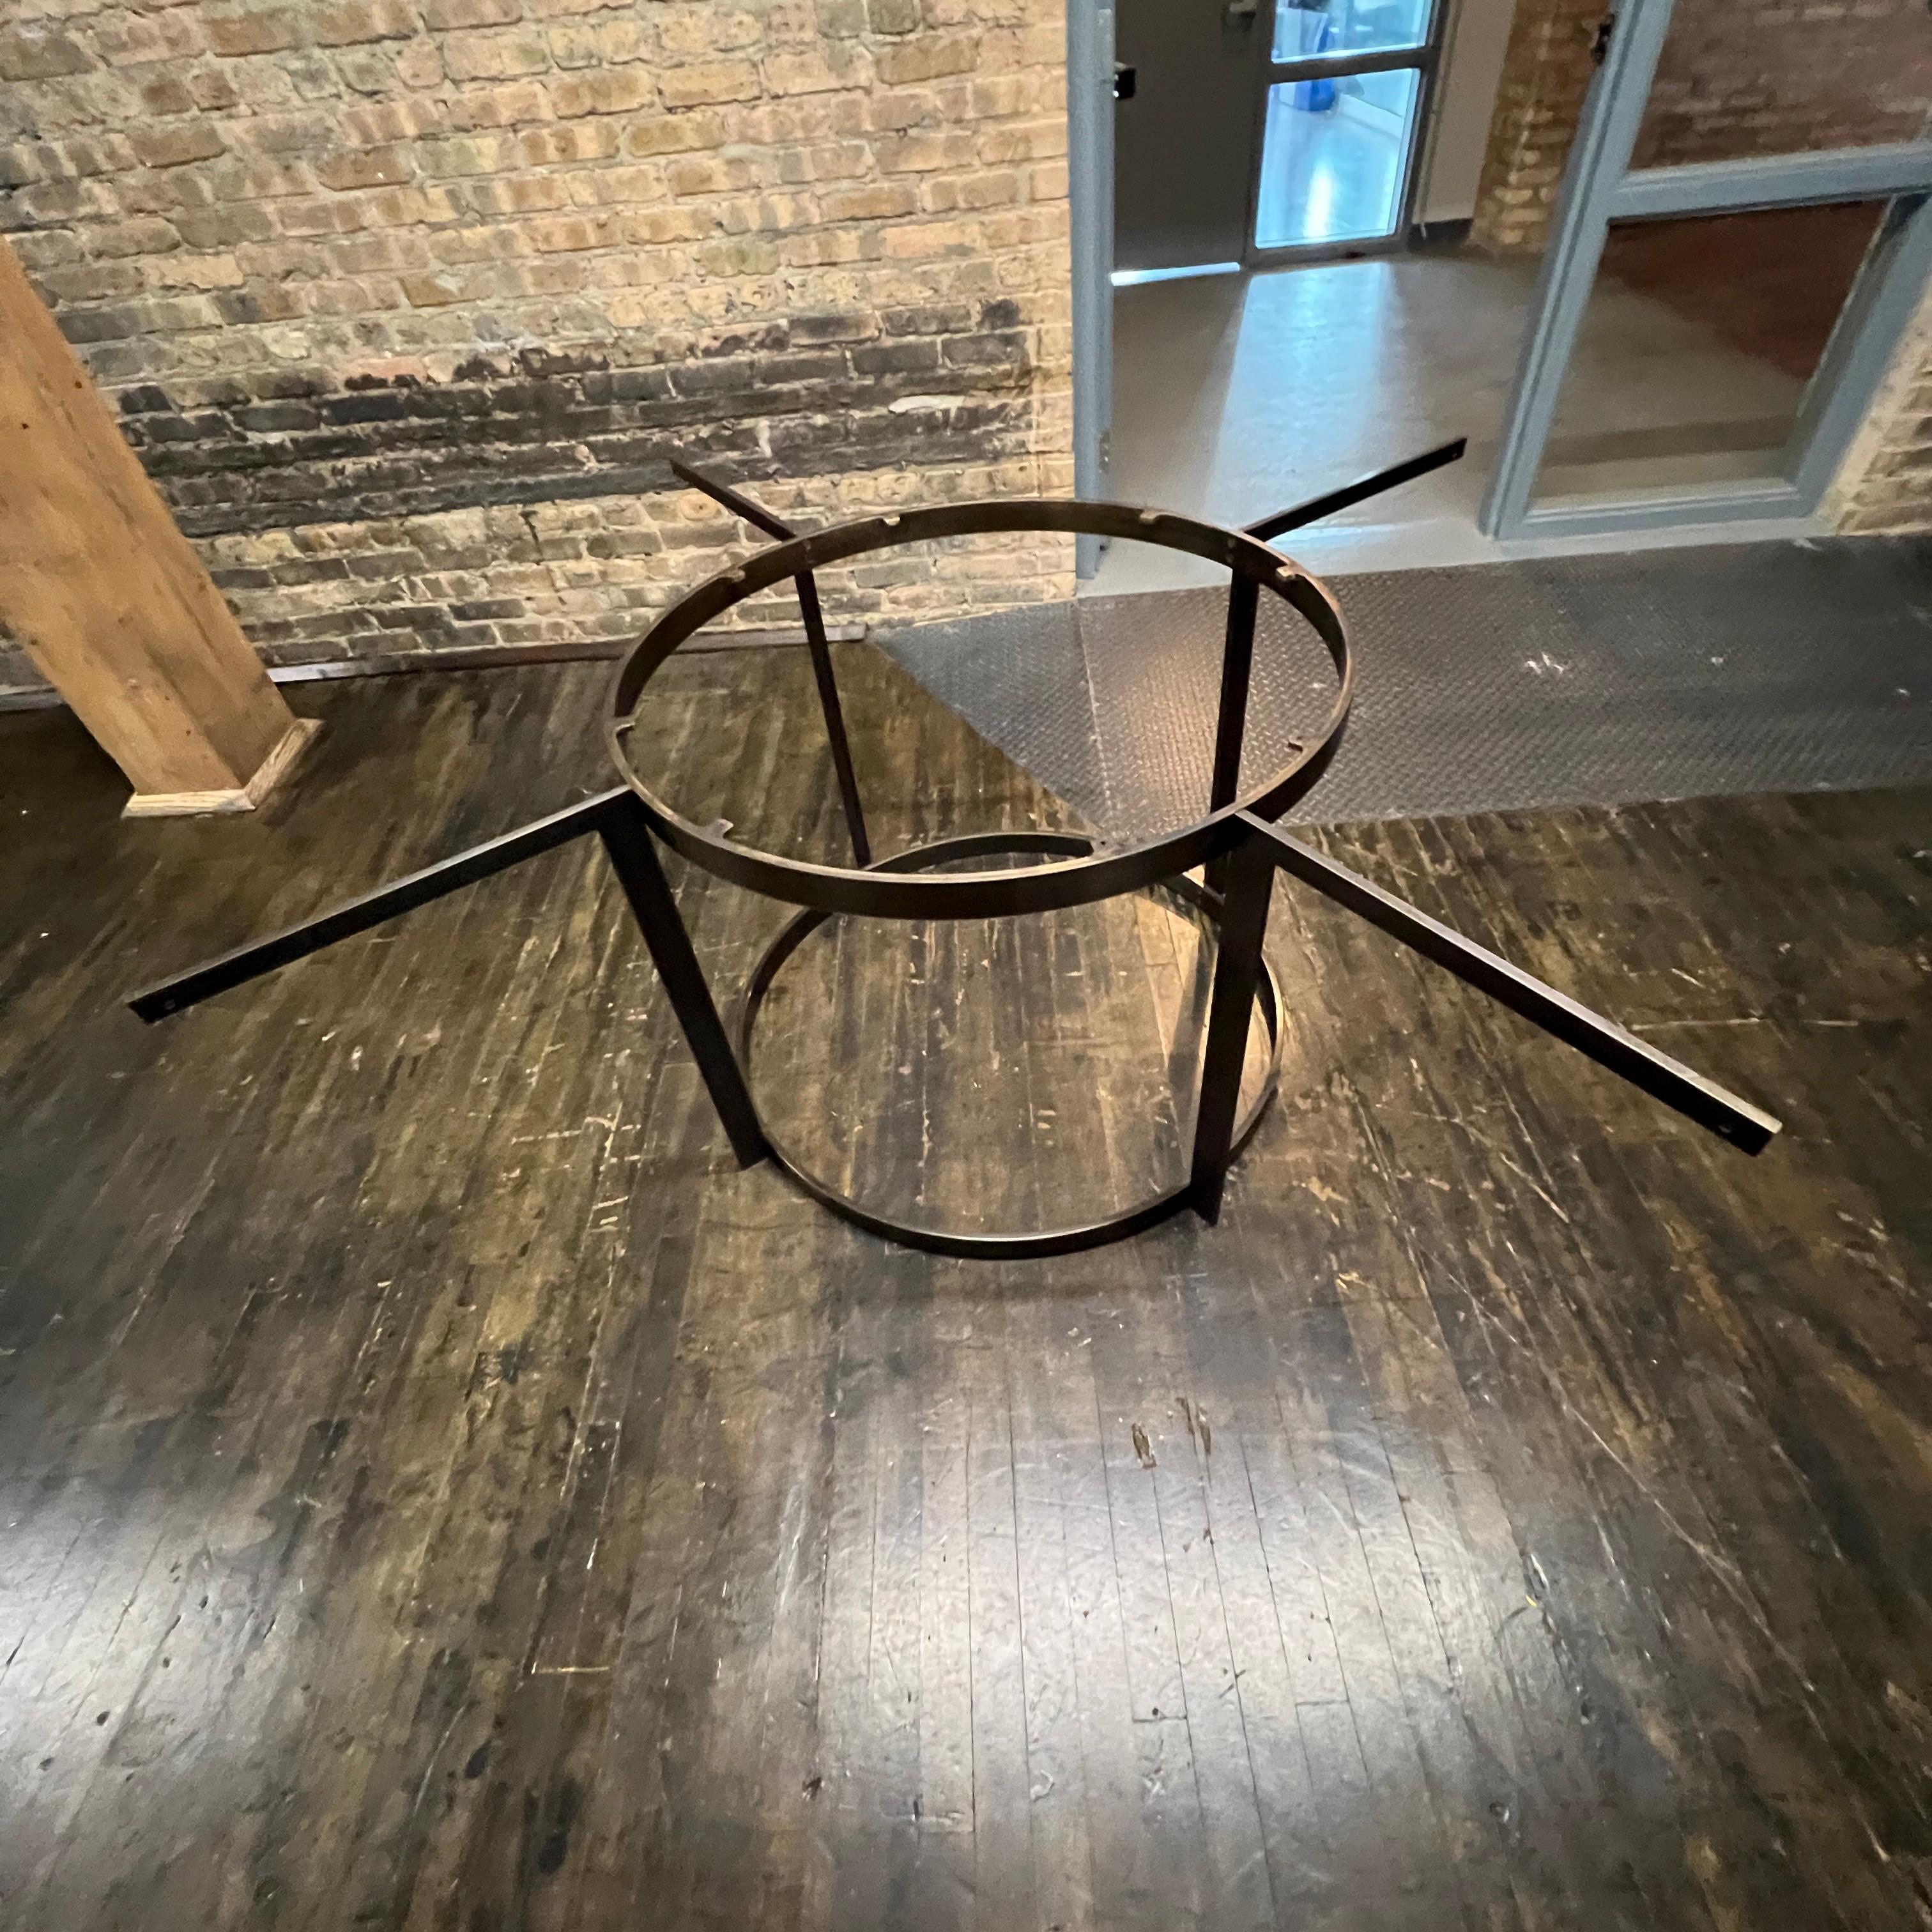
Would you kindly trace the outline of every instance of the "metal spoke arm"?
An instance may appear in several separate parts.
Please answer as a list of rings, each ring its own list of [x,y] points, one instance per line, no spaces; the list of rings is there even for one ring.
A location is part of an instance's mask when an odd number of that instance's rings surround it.
[[[589,833],[597,833],[618,877],[667,996],[741,1166],[753,1166],[770,1153],[742,1070],[736,1059],[656,853],[654,838],[640,803],[628,788],[616,788],[394,882],[265,939],[229,952],[131,996],[126,1004],[150,1023],[266,974],[406,912]]]
[[[612,789],[401,878],[271,936],[238,948],[133,994],[125,1002],[139,1017],[150,1023],[255,979],[394,917],[598,829],[607,815],[632,797],[627,787]]]
[[[815,579],[809,571],[800,573],[794,580],[849,836],[857,863],[863,868],[872,864],[872,853]],[[668,465],[680,481],[706,495],[755,529],[781,542],[791,541],[800,533],[754,501],[674,457]]]
[[[1243,821],[1278,866],[1693,1121],[1751,1154],[1760,1152],[1780,1128],[1782,1122],[1602,1017],[1263,820],[1244,812]]]
[[[1245,533],[1264,543],[1398,487],[1461,458],[1466,451],[1467,438],[1460,438],[1332,491],[1262,518],[1245,526]]]
[[[794,540],[800,532],[740,492],[698,470],[678,458],[668,458],[669,468],[679,480],[712,499],[736,516],[779,542]]]

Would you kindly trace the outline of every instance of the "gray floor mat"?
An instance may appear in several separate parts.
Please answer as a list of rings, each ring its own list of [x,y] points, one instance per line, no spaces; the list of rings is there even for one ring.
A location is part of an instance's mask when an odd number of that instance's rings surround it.
[[[1348,736],[1332,769],[1291,817],[1310,823],[1726,794],[1932,782],[1932,538],[1867,538],[1711,547],[1334,578],[1354,646],[1358,694]],[[1144,836],[1200,815],[1208,794],[1224,596],[1216,589],[1088,599],[907,630],[878,639],[898,662],[1046,784],[1116,836]],[[1244,771],[1250,782],[1276,766],[1325,713],[1334,685],[1325,654],[1286,606],[1264,597]]]

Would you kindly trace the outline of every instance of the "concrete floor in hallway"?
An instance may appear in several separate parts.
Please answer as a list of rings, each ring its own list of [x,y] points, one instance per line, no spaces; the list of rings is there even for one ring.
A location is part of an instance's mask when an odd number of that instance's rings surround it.
[[[1531,310],[1537,265],[1462,254],[1390,258],[1133,286],[1116,291],[1112,496],[1238,525],[1460,434],[1470,439],[1466,460],[1295,537],[1295,554],[1324,572],[1493,561],[1516,552],[1480,535],[1477,515],[1500,448],[1507,405]],[[1586,461],[1637,442],[1702,446],[1762,438],[1765,423],[1791,416],[1803,385],[1784,370],[1724,343],[1708,327],[1643,292],[1607,281],[1594,294],[1559,412],[1552,454]],[[1088,587],[1092,594],[1118,594],[1213,581],[1209,566],[1142,546],[1114,546]]]

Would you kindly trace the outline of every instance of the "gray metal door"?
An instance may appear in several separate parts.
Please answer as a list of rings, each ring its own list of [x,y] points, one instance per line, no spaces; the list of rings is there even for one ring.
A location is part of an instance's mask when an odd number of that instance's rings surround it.
[[[1240,262],[1245,259],[1264,20],[1256,0],[1118,0],[1117,59],[1132,73],[1132,91],[1116,107],[1114,260],[1117,270],[1142,272]]]

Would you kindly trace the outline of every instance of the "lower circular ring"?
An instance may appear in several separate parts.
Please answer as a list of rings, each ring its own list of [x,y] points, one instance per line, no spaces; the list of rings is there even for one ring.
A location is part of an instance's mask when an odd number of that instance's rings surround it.
[[[1192,1190],[1187,1181],[1096,1221],[1024,1234],[973,1234],[899,1220],[866,1207],[815,1174],[772,1132],[760,1112],[760,1125],[772,1156],[803,1190],[824,1206],[863,1229],[909,1247],[963,1259],[1019,1259],[1063,1256],[1102,1246],[1145,1231],[1187,1205]],[[1076,859],[1092,856],[1096,842],[1075,833],[1005,832],[948,838],[874,862],[872,871],[918,871],[953,860],[1005,854],[1058,854]],[[760,958],[746,988],[737,1022],[737,1047],[748,1088],[752,1084],[756,1024],[766,996],[779,971],[808,935],[836,915],[827,910],[807,909],[787,922]],[[1252,1136],[1278,1086],[1282,1001],[1274,970],[1264,956],[1255,996],[1269,1036],[1268,1064],[1259,1092],[1237,1123],[1228,1155],[1232,1162]],[[1164,890],[1204,914],[1219,928],[1220,896],[1184,874],[1145,890]]]

